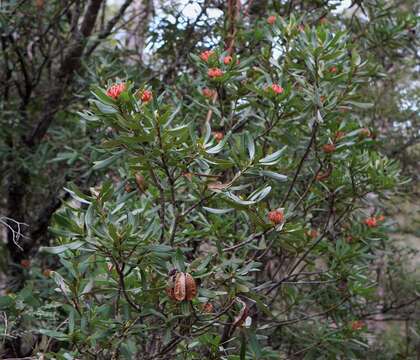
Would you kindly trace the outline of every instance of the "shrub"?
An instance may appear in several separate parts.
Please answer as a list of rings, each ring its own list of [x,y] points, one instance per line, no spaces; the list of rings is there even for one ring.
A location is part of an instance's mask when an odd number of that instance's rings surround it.
[[[117,80],[106,88],[93,88],[90,110],[80,114],[82,120],[99,131],[103,139],[99,150],[104,157],[93,165],[93,171],[104,171],[103,181],[88,192],[71,185],[67,190],[73,199],[55,215],[53,228],[58,245],[41,249],[58,256],[61,267],[46,271],[34,270],[38,275],[20,294],[4,296],[1,300],[12,316],[26,315],[21,319],[39,327],[38,333],[52,341],[43,350],[58,359],[83,358],[160,358],[211,359],[348,358],[361,357],[366,347],[364,318],[369,312],[371,303],[377,299],[375,281],[371,275],[373,254],[385,246],[387,221],[380,206],[383,196],[389,196],[399,182],[398,166],[378,152],[376,142],[360,121],[357,109],[370,108],[358,95],[358,89],[369,80],[365,64],[345,34],[331,31],[326,25],[303,29],[293,17],[289,21],[261,22],[264,34],[260,52],[252,55],[230,54],[215,48],[210,56],[190,55],[198,73],[181,77],[177,85],[188,90],[184,96],[170,87],[158,94],[146,85]],[[49,300],[43,304],[31,292]],[[55,308],[54,316],[45,311]]]

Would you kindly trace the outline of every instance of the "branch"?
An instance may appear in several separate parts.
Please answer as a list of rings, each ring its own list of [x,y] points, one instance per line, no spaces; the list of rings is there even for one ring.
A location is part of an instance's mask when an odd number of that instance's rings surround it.
[[[297,178],[310,151],[312,145],[315,139],[318,126],[318,125],[317,121],[315,121],[312,128],[312,132],[310,140],[307,146],[304,154],[299,164],[291,184],[290,185],[287,193],[281,204],[282,208],[287,201],[290,195],[297,180]]]
[[[110,19],[105,27],[105,29],[98,34],[97,38],[93,43],[87,50],[85,54],[88,58],[92,53],[97,47],[103,39],[107,38],[112,32],[114,27],[118,22],[124,15],[126,10],[131,4],[134,0],[126,0],[121,6],[119,11],[114,17]]]
[[[103,0],[91,0],[86,9],[82,23],[80,27],[80,31],[76,31],[68,47],[60,67],[54,77],[57,78],[57,82],[52,86],[50,93],[45,102],[45,109],[40,120],[32,130],[30,134],[26,137],[25,142],[29,147],[35,147],[40,141],[47,131],[53,119],[54,115],[58,112],[69,81],[81,65],[81,58],[86,45],[87,38],[91,35],[93,29]]]
[[[26,236],[22,234],[21,227],[24,226],[28,227],[28,224],[20,222],[17,221],[8,217],[2,216],[0,218],[0,224],[1,224],[8,228],[12,235],[12,240],[15,245],[19,248],[19,250],[23,251],[23,248],[19,245],[19,241],[21,237],[26,238]],[[10,224],[12,223],[17,227],[15,228]]]

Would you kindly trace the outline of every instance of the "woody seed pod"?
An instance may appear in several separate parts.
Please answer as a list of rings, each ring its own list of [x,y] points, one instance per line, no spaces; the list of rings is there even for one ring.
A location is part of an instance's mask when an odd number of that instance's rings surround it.
[[[197,296],[197,288],[196,283],[193,277],[189,273],[177,272],[176,274],[171,276],[168,282],[168,286],[166,290],[167,295],[172,299],[180,302],[185,300],[190,301]]]

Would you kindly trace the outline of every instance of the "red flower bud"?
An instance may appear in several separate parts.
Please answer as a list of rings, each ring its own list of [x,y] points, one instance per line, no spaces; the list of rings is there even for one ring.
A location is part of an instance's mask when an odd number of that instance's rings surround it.
[[[334,66],[330,68],[329,71],[331,73],[337,73],[337,67]]]
[[[377,219],[375,217],[372,217],[368,218],[364,220],[364,224],[365,224],[370,228],[376,227],[377,225]]]
[[[223,61],[225,65],[226,65],[230,64],[232,60],[232,56],[228,56],[224,57]]]
[[[211,78],[215,78],[223,76],[223,71],[221,69],[217,68],[210,68],[208,71],[208,76]]]
[[[271,87],[272,91],[277,94],[279,94],[283,93],[284,90],[280,85],[276,84],[272,84]]]
[[[147,90],[146,90],[142,91],[142,92],[140,97],[141,101],[146,103],[152,100],[153,96],[151,91]]]
[[[106,95],[113,98],[113,99],[117,99],[126,88],[126,87],[125,83],[118,83],[120,84],[115,84],[113,85],[107,90]]]
[[[200,59],[205,62],[208,62],[209,58],[214,54],[214,52],[210,50],[206,50],[208,51],[203,51],[200,55]]]
[[[267,18],[267,23],[271,25],[273,25],[276,21],[276,16],[272,15]]]
[[[276,225],[282,223],[284,219],[284,215],[283,211],[279,210],[273,210],[268,213],[268,220],[274,224]]]

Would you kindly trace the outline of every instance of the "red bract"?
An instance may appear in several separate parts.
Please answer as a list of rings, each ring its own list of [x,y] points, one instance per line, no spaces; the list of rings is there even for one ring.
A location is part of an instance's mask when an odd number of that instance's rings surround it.
[[[280,210],[273,210],[268,213],[268,217],[269,221],[276,225],[281,223],[284,219],[284,213]]]
[[[331,73],[337,73],[337,67],[334,66],[330,68],[329,71]]]
[[[215,90],[210,89],[208,88],[204,88],[202,91],[203,96],[207,97],[208,98],[212,98],[215,94]]]
[[[331,153],[335,151],[336,150],[336,146],[333,144],[324,144],[322,148],[322,150],[326,153]]]
[[[152,92],[148,90],[144,90],[141,94],[141,101],[145,102],[149,102],[153,97]]]
[[[228,56],[224,57],[223,61],[225,65],[226,65],[230,64],[232,60],[232,56]]]
[[[276,21],[276,16],[272,15],[267,18],[267,23],[271,25],[273,25]]]
[[[107,96],[114,98],[112,99],[117,99],[125,89],[126,87],[125,83],[118,83],[120,84],[115,84],[110,87],[106,92]]]
[[[369,228],[372,228],[377,226],[377,219],[375,217],[372,217],[365,219],[364,222]]]
[[[203,51],[200,55],[200,59],[206,62],[208,62],[209,58],[214,54],[214,52],[210,50],[206,50],[208,51]]]
[[[279,94],[283,93],[284,89],[279,85],[277,84],[273,84],[272,83],[271,88],[276,94]]]
[[[223,76],[223,71],[221,69],[217,68],[210,68],[208,71],[208,76],[211,78],[215,78]]]

